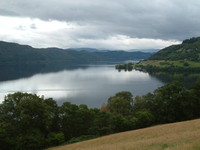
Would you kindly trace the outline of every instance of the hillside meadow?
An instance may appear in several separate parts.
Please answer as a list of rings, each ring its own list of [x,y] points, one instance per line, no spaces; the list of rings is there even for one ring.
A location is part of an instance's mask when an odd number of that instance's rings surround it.
[[[200,148],[200,119],[196,119],[198,120],[187,121],[156,126],[151,127],[142,129],[125,132],[120,133],[102,137],[95,139],[77,143],[63,146],[56,147],[48,149],[49,150],[158,150],[162,149],[173,150],[194,150],[199,150]]]
[[[182,61],[184,60],[178,61],[162,60],[146,60],[148,61],[144,61],[140,62],[139,66],[140,65],[146,66],[149,65],[162,68],[170,67],[171,66],[182,67],[186,69],[189,68],[199,68],[200,64],[200,62],[190,61]]]

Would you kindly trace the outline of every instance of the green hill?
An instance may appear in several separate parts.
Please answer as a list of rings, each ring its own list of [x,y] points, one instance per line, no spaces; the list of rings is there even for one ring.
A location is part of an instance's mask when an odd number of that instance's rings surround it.
[[[198,38],[194,38],[188,39],[183,41],[182,44],[177,45],[173,45],[163,49],[154,54],[147,59],[143,61],[140,62],[134,66],[136,69],[149,71],[150,72],[156,72],[160,71],[169,72],[169,71],[174,72],[200,72],[200,37],[196,37]]]
[[[169,124],[151,127],[149,128],[142,129],[126,132],[110,135],[95,139],[77,143],[69,145],[56,147],[55,148],[51,148],[48,150],[135,150],[159,150],[163,149],[178,150],[199,150],[200,148],[200,141],[199,143],[200,135],[200,119],[196,120],[182,122]]]
[[[173,45],[163,49],[153,55],[148,59],[151,60],[185,60],[196,61],[200,61],[200,37],[196,37],[198,38],[194,38],[188,39],[183,41],[182,44],[177,45]]]
[[[69,64],[67,65],[74,64],[81,64],[96,63],[100,63],[109,62],[109,63],[128,60],[134,60],[145,59],[149,57],[152,53],[136,52],[115,51],[97,52],[89,52],[85,50],[81,51],[72,50],[70,49],[48,48],[34,48],[30,46],[26,45],[20,45],[20,44],[4,42],[0,41],[0,65],[14,65],[18,64],[22,65],[26,64],[30,65],[31,64]]]

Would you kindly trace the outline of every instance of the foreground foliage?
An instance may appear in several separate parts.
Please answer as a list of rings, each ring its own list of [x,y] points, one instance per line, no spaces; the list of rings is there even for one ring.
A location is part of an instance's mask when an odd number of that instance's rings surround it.
[[[159,88],[152,93],[149,93],[141,97],[137,96],[134,98],[130,92],[120,92],[108,99],[108,103],[104,105],[99,109],[96,108],[92,109],[87,107],[87,105],[76,105],[69,102],[64,102],[61,106],[57,106],[56,101],[50,98],[49,99],[45,99],[36,95],[25,93],[16,93],[7,95],[1,105],[0,103],[0,150],[28,150],[26,149],[34,150],[45,149],[43,148],[59,145],[65,143],[70,143],[108,134],[136,129],[162,123],[168,123],[196,118],[200,118],[200,80],[189,90],[185,89],[179,82],[173,82]]]

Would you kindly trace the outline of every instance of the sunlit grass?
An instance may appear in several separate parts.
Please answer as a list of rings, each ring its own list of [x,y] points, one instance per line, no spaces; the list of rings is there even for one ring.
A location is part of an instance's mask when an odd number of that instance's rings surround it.
[[[126,132],[110,135],[95,139],[77,143],[69,145],[52,148],[48,149],[51,150],[160,150],[164,149],[171,150],[171,149],[176,150],[191,150],[196,149],[196,150],[200,149],[200,119],[189,121],[188,121],[163,125],[142,129]]]

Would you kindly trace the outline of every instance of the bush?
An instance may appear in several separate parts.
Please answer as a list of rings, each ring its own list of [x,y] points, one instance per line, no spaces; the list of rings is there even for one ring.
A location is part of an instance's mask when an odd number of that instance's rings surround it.
[[[155,117],[148,111],[140,111],[135,114],[137,119],[136,127],[137,126],[139,128],[141,128],[149,126],[153,124],[154,124],[155,120]]]
[[[64,141],[64,134],[62,133],[51,133],[48,135],[47,142],[49,147],[52,146],[56,146],[61,144],[64,143],[65,139]]]
[[[17,144],[15,148],[17,149],[24,150],[42,150],[45,146],[44,142],[45,140],[44,136],[39,131],[35,129],[34,129],[30,131],[28,131],[30,132],[25,135],[20,135],[17,140]]]

